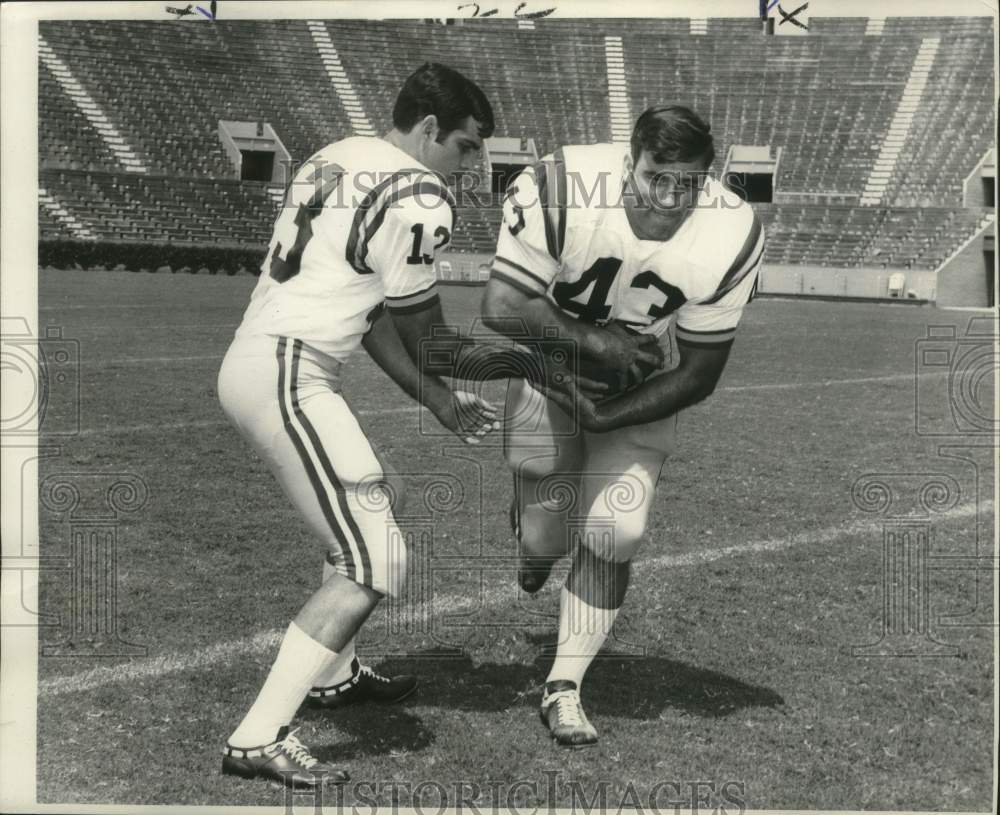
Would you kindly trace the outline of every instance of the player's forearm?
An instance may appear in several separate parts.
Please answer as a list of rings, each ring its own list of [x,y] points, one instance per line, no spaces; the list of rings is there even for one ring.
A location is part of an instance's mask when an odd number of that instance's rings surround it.
[[[597,408],[602,420],[601,433],[623,427],[644,424],[664,419],[708,397],[714,389],[714,383],[710,384],[693,372],[679,368],[648,380],[634,390],[601,402]]]
[[[421,368],[424,373],[470,381],[482,381],[524,376],[526,369],[526,354],[518,349],[480,342],[471,338],[456,337],[437,338],[425,341]]]
[[[419,370],[407,352],[391,320],[384,315],[375,321],[371,329],[362,340],[362,346],[371,357],[408,396],[432,408],[450,399],[451,391],[443,381],[435,376]]]
[[[493,330],[517,341],[547,339],[557,339],[574,344],[581,354],[593,359],[601,359],[606,351],[606,338],[602,329],[569,317],[546,297],[542,295],[532,296],[511,290],[500,292],[488,289],[484,298],[482,315],[485,324]]]

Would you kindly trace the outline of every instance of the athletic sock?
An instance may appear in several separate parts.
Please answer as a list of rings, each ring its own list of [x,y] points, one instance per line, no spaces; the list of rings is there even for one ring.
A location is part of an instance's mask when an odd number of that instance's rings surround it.
[[[289,625],[269,674],[256,699],[241,723],[229,738],[229,745],[246,749],[274,742],[280,728],[288,725],[317,677],[326,674],[337,655],[310,637],[293,622]]]
[[[319,688],[327,688],[345,682],[353,676],[353,661],[356,655],[355,648],[355,642],[356,638],[352,638],[336,656],[335,660],[326,671],[315,679],[312,687]]]
[[[559,635],[556,657],[546,681],[567,680],[574,682],[579,690],[588,668],[600,650],[611,630],[619,609],[600,608],[589,605],[566,587],[561,591]]]

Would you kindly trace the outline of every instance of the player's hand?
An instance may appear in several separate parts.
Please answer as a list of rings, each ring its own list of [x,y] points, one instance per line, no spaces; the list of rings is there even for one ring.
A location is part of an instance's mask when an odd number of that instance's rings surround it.
[[[591,432],[600,433],[612,429],[598,404],[571,378],[559,389],[553,388],[546,389],[545,393],[548,398],[570,416],[576,418],[581,427]]]
[[[609,395],[610,387],[608,383],[592,379],[578,373],[574,373],[563,361],[549,357],[544,360],[543,371],[538,372],[542,378],[535,376],[530,379],[533,385],[544,393],[549,393],[554,390],[564,393],[572,393],[570,386],[574,385],[587,396],[592,399],[598,399]]]
[[[607,329],[600,336],[602,347],[595,352],[596,361],[605,365],[613,370],[627,371],[632,382],[642,382],[651,370],[663,369],[665,362],[665,355],[656,337],[649,334],[627,334]]]
[[[493,405],[472,393],[464,391],[452,391],[450,398],[437,407],[429,407],[441,423],[468,444],[479,444],[481,439],[489,433],[500,429],[500,423],[497,417],[497,410]]]

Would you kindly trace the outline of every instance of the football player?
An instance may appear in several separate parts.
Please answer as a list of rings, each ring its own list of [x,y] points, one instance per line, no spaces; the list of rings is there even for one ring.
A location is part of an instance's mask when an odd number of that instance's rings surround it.
[[[263,777],[298,788],[348,780],[346,772],[316,759],[289,726],[302,700],[326,709],[361,701],[397,702],[417,689],[415,677],[383,677],[355,657],[354,637],[384,594],[398,595],[404,583],[406,554],[388,502],[371,501],[370,484],[391,478],[340,392],[341,366],[360,344],[408,395],[418,399],[449,429],[471,444],[498,427],[495,408],[472,394],[452,390],[439,376],[455,376],[459,367],[471,378],[503,377],[508,351],[462,339],[455,332],[435,339],[437,349],[450,345],[451,356],[437,354],[433,366],[417,346],[444,322],[435,282],[434,257],[451,239],[455,202],[445,183],[449,175],[469,168],[494,126],[492,109],[481,89],[463,75],[440,64],[427,63],[407,79],[394,106],[392,130],[383,138],[351,137],[324,147],[297,172],[288,191],[252,298],[221,367],[217,388],[224,412],[276,476],[288,498],[327,549],[322,582],[290,624],[262,689],[224,748],[222,773],[249,778]]]
[[[520,548],[519,582],[525,591],[536,593],[559,557],[572,554],[571,568],[561,595],[558,645],[541,704],[542,717],[558,744],[576,746],[596,743],[598,734],[585,715],[579,696],[584,675],[609,633],[628,586],[631,562],[643,537],[657,482],[674,437],[678,412],[710,396],[724,369],[743,309],[753,296],[764,247],[763,230],[751,207],[707,173],[715,154],[709,125],[687,108],[672,105],[648,108],[637,121],[629,145],[566,146],[516,176],[507,192],[495,259],[482,306],[486,325],[510,333],[511,315],[517,315],[525,332],[555,334],[576,344],[583,371],[602,371],[617,391],[603,399],[575,388],[576,400],[556,390],[546,395],[526,380],[510,380],[504,428],[506,459],[515,476],[511,523]],[[615,350],[620,337],[637,332],[658,340],[665,355],[671,354],[668,327],[674,321],[678,358],[671,370],[659,371],[646,364],[630,373]]]

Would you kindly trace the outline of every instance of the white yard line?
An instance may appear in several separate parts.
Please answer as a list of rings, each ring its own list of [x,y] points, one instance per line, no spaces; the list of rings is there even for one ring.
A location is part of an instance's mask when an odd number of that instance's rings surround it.
[[[92,360],[86,359],[81,360],[81,365],[89,367],[106,367],[151,364],[180,363],[198,361],[222,361],[223,354],[213,354],[211,355],[174,356],[146,357],[131,357],[103,360],[96,359]]]
[[[161,431],[184,430],[192,428],[217,427],[230,424],[225,418],[204,420],[177,422],[148,423],[105,428],[91,428],[83,429],[74,436],[81,437],[86,437],[98,435],[120,435]],[[399,407],[374,410],[360,410],[354,411],[357,416],[369,416],[388,415],[417,412],[421,407],[413,404]]]
[[[284,631],[275,629],[256,633],[250,636],[189,651],[136,660],[118,665],[96,668],[76,674],[44,680],[38,683],[39,696],[53,696],[84,692],[100,687],[153,679],[159,680],[171,674],[218,667],[244,657],[268,654],[277,646]],[[761,540],[710,550],[638,560],[642,568],[636,576],[640,580],[651,573],[649,567],[678,568],[695,566],[731,557],[762,553],[771,553],[808,545],[830,544],[843,538],[855,538],[880,532],[884,524],[876,519],[849,522],[779,538]],[[468,612],[500,607],[501,603],[508,603],[512,592],[487,589],[484,596],[473,598],[432,597],[431,606],[435,614]],[[969,502],[935,516],[935,521],[963,519],[992,511],[993,502],[986,502],[981,508]]]
[[[225,419],[173,422],[148,423],[115,427],[81,429],[76,437],[88,437],[98,435],[120,435],[134,433],[140,433],[160,431],[185,430],[193,428],[215,427],[230,424]]]
[[[749,391],[785,390],[810,387],[824,387],[910,380],[916,379],[913,373],[873,377],[830,380],[796,383],[778,383],[738,386],[725,386],[717,390],[734,392]],[[149,432],[164,430],[181,430],[189,428],[210,427],[227,424],[223,419],[181,422],[148,423],[115,427],[82,429],[76,436],[85,437],[97,435],[116,435]],[[390,408],[366,410],[362,409],[355,411],[358,416],[379,416],[415,412],[420,409],[416,404]],[[927,372],[919,375],[923,377],[947,376],[948,372]]]
[[[825,380],[800,383],[774,383],[754,385],[732,386],[725,386],[718,389],[720,391],[735,391],[733,392],[760,390],[781,390],[794,389],[802,387],[820,387],[900,381],[906,380],[913,381],[916,377],[915,373],[901,374],[867,377]],[[920,378],[929,378],[949,375],[950,371],[934,371],[919,374]]]
[[[190,305],[179,304],[174,306],[159,304],[71,304],[59,305],[39,306],[38,311],[56,311],[86,309],[158,309],[162,310],[179,309],[190,309]]]

